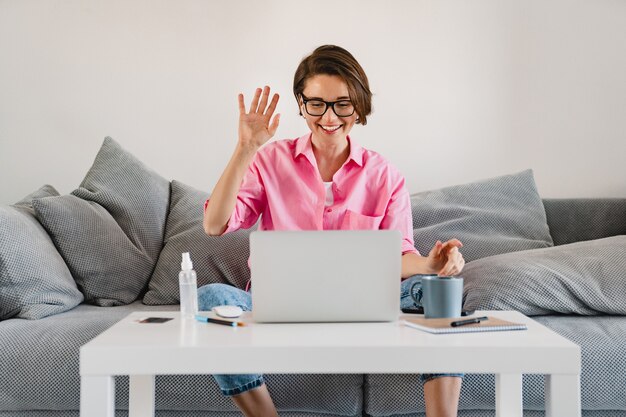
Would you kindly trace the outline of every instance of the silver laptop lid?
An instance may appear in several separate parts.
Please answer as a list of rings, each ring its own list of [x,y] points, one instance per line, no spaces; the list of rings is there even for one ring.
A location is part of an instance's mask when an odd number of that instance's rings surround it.
[[[398,231],[383,230],[369,231],[354,231],[257,231],[250,234],[250,246],[252,286],[253,320],[259,322],[340,322],[363,321],[396,321],[400,313],[401,235]]]

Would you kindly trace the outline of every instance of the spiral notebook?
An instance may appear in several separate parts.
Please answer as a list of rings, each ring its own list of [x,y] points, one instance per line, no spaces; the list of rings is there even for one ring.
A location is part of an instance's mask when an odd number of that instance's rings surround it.
[[[487,320],[482,321],[479,323],[474,323],[456,327],[451,326],[452,322],[461,320],[465,318],[452,318],[428,319],[421,317],[411,318],[407,318],[403,321],[405,325],[411,327],[427,332],[436,334],[459,333],[482,332],[500,331],[521,330],[527,330],[526,324],[520,323],[516,323],[489,316]]]

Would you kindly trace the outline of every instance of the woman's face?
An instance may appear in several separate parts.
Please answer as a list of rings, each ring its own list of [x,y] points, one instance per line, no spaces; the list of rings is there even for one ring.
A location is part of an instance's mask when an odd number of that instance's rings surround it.
[[[301,111],[305,118],[308,126],[316,139],[324,141],[329,140],[345,140],[356,121],[358,116],[355,111],[352,115],[345,117],[339,117],[329,105],[326,111],[322,116],[312,116],[306,111],[303,101],[300,102]],[[308,79],[305,83],[303,94],[308,100],[316,99],[328,102],[333,102],[343,100],[350,100],[347,84],[339,76],[333,75],[319,74]],[[346,103],[337,103],[334,108],[341,114],[340,106],[345,106]]]

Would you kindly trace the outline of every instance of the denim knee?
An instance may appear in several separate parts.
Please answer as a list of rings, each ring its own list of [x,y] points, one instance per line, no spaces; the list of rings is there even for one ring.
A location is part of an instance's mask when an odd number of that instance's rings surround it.
[[[210,311],[213,307],[221,305],[235,305],[240,307],[245,311],[251,311],[252,307],[251,297],[249,293],[230,285],[218,283],[213,283],[198,288],[198,309],[201,311]]]
[[[259,374],[230,374],[226,375],[213,375],[220,388],[223,395],[228,396],[232,396],[237,395],[258,387],[262,385],[264,382],[263,376]]]
[[[421,283],[422,276],[418,275],[408,278],[401,282],[401,292],[400,296],[401,300],[401,308],[412,308],[417,307],[411,295],[410,290],[414,283]],[[416,285],[414,289],[414,293],[421,288],[421,285]]]
[[[221,305],[235,305],[240,307],[245,311],[251,311],[252,307],[251,294],[230,285],[218,283],[204,285],[198,289],[198,307],[200,311],[209,311],[214,307]],[[213,375],[221,390],[225,396],[230,396],[237,395],[260,386],[264,383],[262,374],[220,374]]]
[[[464,374],[462,373],[438,373],[436,374],[421,374],[421,378],[423,383],[425,383],[431,380],[442,377],[457,377],[464,378]]]
[[[411,296],[410,291],[415,283],[421,283],[422,275],[417,275],[409,278],[401,282],[401,308],[412,308],[416,306],[415,302]],[[443,377],[458,377],[463,378],[465,374],[459,373],[439,373],[435,374],[422,374],[421,378],[424,383],[436,378]],[[414,294],[422,286],[418,284],[414,289]]]

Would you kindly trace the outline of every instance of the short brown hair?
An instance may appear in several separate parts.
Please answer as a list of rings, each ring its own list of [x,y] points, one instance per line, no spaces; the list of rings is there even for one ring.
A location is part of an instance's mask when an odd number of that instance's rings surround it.
[[[365,126],[367,122],[367,116],[371,114],[371,100],[372,94],[370,90],[367,77],[362,67],[352,55],[346,50],[338,46],[332,45],[324,45],[319,47],[301,61],[294,75],[293,92],[299,106],[300,104],[299,100],[303,93],[306,81],[311,77],[319,74],[334,75],[341,77],[347,84],[350,98],[355,108],[358,118],[357,122]]]

